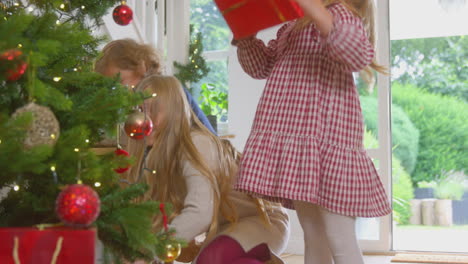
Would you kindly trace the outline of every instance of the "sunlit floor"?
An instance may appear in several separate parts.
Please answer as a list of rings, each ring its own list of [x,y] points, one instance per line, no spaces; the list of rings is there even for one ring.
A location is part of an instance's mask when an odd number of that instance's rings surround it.
[[[392,256],[364,256],[365,264],[390,264],[390,263]],[[288,255],[290,256],[286,256],[282,259],[284,260],[286,264],[302,264],[304,263],[303,256],[293,255]]]
[[[464,253],[468,252],[468,225],[456,225],[451,227],[429,226],[396,226],[394,229],[394,233],[393,237],[394,241],[394,250],[430,251],[439,252],[447,252]]]

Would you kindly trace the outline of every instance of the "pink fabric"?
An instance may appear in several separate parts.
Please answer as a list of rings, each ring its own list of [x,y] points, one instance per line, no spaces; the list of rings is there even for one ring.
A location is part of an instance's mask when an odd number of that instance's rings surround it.
[[[231,264],[261,264],[265,263],[251,258],[240,258],[230,263]]]
[[[327,38],[322,38],[313,23],[302,30],[293,30],[294,22],[287,23],[278,31],[277,38],[265,45],[261,40],[253,38],[239,41],[237,50],[240,63],[244,70],[254,78],[263,79],[268,78],[258,106],[250,135],[245,146],[236,189],[264,198],[281,203],[288,208],[294,209],[292,200],[299,200],[317,204],[335,213],[350,216],[373,217],[382,216],[391,212],[389,201],[373,163],[362,146],[364,127],[358,92],[355,86],[352,72],[359,71],[372,62],[374,51],[367,38],[365,30],[360,20],[339,3],[328,7],[334,18],[334,28]]]
[[[200,252],[196,262],[198,264],[260,264],[270,259],[270,251],[267,245],[263,243],[257,246],[246,252],[244,250],[238,242],[232,238],[228,236],[222,236],[218,237],[214,240]]]

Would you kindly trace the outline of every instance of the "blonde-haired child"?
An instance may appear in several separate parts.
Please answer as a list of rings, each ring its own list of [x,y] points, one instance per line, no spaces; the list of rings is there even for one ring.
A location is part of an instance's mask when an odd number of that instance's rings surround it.
[[[144,108],[154,123],[155,129],[145,142],[132,140],[127,143],[128,152],[136,158],[137,164],[131,168],[126,176],[129,182],[144,181],[151,187],[144,198],[173,204],[174,214],[169,217],[170,226],[175,228],[176,236],[189,242],[199,235],[206,233],[206,239],[196,260],[196,264],[233,263],[284,263],[277,257],[286,246],[289,232],[289,219],[283,208],[277,204],[270,203],[233,190],[232,186],[235,180],[240,153],[235,150],[228,141],[223,141],[208,131],[195,116],[187,101],[181,84],[174,76],[150,75],[140,82],[136,89],[158,94],[153,98],[144,101]],[[155,220],[155,230],[161,229],[161,219]],[[240,259],[245,259],[245,262],[234,262]]]
[[[102,50],[101,54],[95,62],[95,71],[110,77],[120,75],[120,79],[123,84],[133,88],[146,76],[152,74],[162,74],[163,72],[160,55],[155,48],[148,44],[140,43],[132,39],[127,38],[125,39],[120,39],[109,42]],[[203,113],[194,99],[188,90],[184,88],[184,91],[192,109],[203,124],[206,127],[214,134],[216,134],[215,130],[204,113]]]
[[[238,47],[237,54],[244,71],[254,78],[267,79],[266,85],[259,103],[251,132],[246,145],[240,167],[236,189],[260,197],[281,203],[286,207],[295,209],[304,232],[305,246],[305,264],[363,264],[362,254],[358,245],[355,230],[355,217],[377,217],[389,214],[391,210],[389,200],[372,161],[368,156],[363,146],[364,127],[358,92],[354,83],[353,72],[366,71],[371,78],[373,69],[383,72],[384,68],[375,62],[374,39],[373,0],[296,0],[305,13],[305,17],[285,24],[278,30],[277,37],[266,44],[254,36],[233,42]]]

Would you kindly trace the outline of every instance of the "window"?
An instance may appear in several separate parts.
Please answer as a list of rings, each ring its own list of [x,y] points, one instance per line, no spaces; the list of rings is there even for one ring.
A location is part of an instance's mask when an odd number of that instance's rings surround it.
[[[191,91],[201,104],[205,103],[203,97],[212,96],[217,97],[218,100],[227,100],[228,86],[228,59],[231,36],[231,32],[224,19],[215,4],[213,0],[190,0],[190,23],[193,27],[192,39],[200,31],[202,35],[203,55],[210,70],[209,74],[197,83],[191,85]],[[211,114],[217,115],[219,121],[227,121],[227,110],[219,102],[215,103],[211,104],[212,111]]]
[[[468,182],[466,156],[468,129],[466,118],[468,114],[468,71],[467,62],[468,30],[466,26],[468,22],[468,3],[464,0],[392,0],[390,6],[392,81],[392,124],[394,164],[393,169],[393,199],[399,203],[394,203],[396,225],[393,230],[393,249],[398,250],[461,252],[467,252],[468,212]],[[424,13],[419,11],[424,4]]]

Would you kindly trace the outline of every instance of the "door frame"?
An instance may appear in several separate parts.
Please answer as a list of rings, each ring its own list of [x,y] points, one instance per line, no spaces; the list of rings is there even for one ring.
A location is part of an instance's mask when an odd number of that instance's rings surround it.
[[[379,164],[378,168],[381,179],[389,198],[390,204],[392,200],[392,152],[391,129],[391,102],[390,83],[391,85],[390,75],[379,74],[377,78],[378,122],[378,148],[374,149],[368,149],[367,151],[371,158],[378,160]],[[377,30],[376,57],[378,62],[383,65],[387,66],[389,72],[391,63],[390,42],[389,0],[377,0],[376,3],[376,16]],[[363,251],[368,252],[387,252],[392,250],[392,214],[379,218],[379,240],[360,240],[359,242]]]

